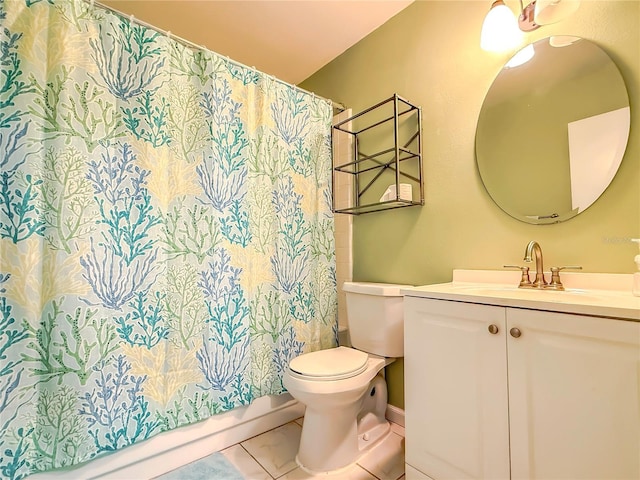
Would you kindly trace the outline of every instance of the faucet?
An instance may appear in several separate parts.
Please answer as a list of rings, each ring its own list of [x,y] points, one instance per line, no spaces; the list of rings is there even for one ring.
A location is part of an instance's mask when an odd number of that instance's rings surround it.
[[[525,252],[524,261],[529,263],[533,261],[532,259],[532,255],[535,255],[536,267],[536,276],[534,281],[531,286],[534,288],[544,288],[547,284],[547,283],[544,277],[543,263],[543,259],[542,250],[538,242],[534,241],[530,241],[526,248]]]

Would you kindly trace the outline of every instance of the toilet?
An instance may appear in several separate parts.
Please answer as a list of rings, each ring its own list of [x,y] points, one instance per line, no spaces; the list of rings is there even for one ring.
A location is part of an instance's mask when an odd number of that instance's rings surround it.
[[[362,455],[383,440],[390,432],[390,426],[385,417],[387,402],[387,387],[381,372],[383,368],[404,355],[404,338],[403,298],[399,290],[409,286],[392,284],[345,282],[342,289],[345,293],[350,336],[352,348],[344,346],[303,354],[291,360],[283,378],[284,385],[292,396],[306,406],[300,444],[296,461],[301,468],[310,473],[332,473],[349,467]]]

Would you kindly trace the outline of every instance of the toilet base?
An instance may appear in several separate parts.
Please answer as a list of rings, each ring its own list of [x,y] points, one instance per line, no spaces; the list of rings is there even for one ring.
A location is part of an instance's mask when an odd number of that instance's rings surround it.
[[[312,475],[336,475],[349,470],[367,453],[386,439],[391,433],[390,423],[389,425],[388,421],[386,425],[379,425],[373,428],[374,431],[369,431],[369,440],[364,440],[360,434],[358,437],[358,444],[359,448],[354,458],[348,463],[342,467],[334,468],[329,470],[325,469],[316,470],[308,467],[308,465],[300,459],[300,451],[295,458],[296,463],[300,469]]]
[[[363,400],[361,409],[359,413],[357,422],[358,436],[358,446],[360,451],[368,450],[390,431],[390,424],[386,419],[387,397],[388,399],[386,381],[379,372],[370,383],[368,390]]]
[[[385,418],[387,395],[386,382],[379,373],[365,388],[356,394],[361,400],[330,411],[316,411],[308,406],[305,414],[299,451],[295,462],[309,474],[335,474],[351,467],[366,453],[385,439],[391,432],[390,424]]]
[[[391,427],[389,422],[385,420],[384,422],[378,422],[374,425],[370,426],[369,428],[358,435],[358,445],[360,456],[382,441],[383,439],[387,437],[391,430]]]
[[[359,391],[353,392],[355,399],[351,402],[345,402],[337,408],[318,410],[311,406],[307,405],[297,458],[298,465],[306,471],[312,473],[324,473],[342,468],[351,464],[359,454],[357,424],[357,417],[361,404],[356,398],[363,397],[365,386]]]

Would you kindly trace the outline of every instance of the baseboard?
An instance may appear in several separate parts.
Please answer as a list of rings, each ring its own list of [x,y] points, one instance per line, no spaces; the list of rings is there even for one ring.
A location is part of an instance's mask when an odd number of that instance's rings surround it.
[[[394,423],[400,426],[405,427],[405,414],[404,410],[392,405],[388,404],[386,411],[386,417],[389,421]]]

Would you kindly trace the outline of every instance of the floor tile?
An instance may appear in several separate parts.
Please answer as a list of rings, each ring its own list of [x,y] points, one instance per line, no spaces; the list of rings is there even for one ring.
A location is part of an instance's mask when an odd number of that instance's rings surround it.
[[[295,457],[297,453],[302,429],[296,422],[291,422],[282,426],[241,443],[241,444],[258,462],[272,477],[277,478],[290,471],[296,468]]]
[[[383,442],[375,447],[358,461],[358,464],[380,479],[387,480],[395,480],[400,478],[404,473],[404,438],[392,432],[388,436]]]
[[[355,465],[347,470],[332,475],[324,474],[313,475],[306,472],[299,467],[283,476],[277,479],[280,480],[303,480],[314,479],[337,480],[377,480],[376,477],[358,465]]]
[[[234,465],[237,470],[242,473],[246,479],[255,480],[272,480],[272,477],[262,467],[241,445],[237,444],[220,452],[230,463]]]

